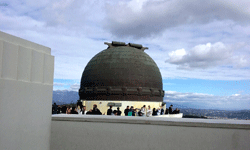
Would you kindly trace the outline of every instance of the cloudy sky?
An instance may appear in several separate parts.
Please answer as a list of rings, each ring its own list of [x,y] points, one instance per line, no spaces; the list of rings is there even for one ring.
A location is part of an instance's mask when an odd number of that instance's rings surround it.
[[[77,90],[79,87],[79,82],[82,73],[88,61],[96,54],[107,47],[103,42],[119,41],[135,43],[141,44],[149,48],[146,52],[155,60],[161,71],[166,95],[165,100],[169,103],[176,103],[199,108],[240,109],[250,109],[250,103],[250,5],[249,0],[208,0],[210,1],[198,0],[108,0],[104,1],[100,0],[55,0],[51,1],[47,0],[40,1],[28,0],[0,0],[0,30],[7,33],[50,47],[55,58],[54,90]]]

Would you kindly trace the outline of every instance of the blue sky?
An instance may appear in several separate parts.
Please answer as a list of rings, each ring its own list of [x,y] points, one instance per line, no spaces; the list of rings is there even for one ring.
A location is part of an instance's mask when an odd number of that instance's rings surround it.
[[[55,56],[54,90],[72,90],[77,91],[79,87],[79,80],[84,69],[89,60],[97,53],[107,48],[104,42],[121,41],[128,43],[138,43],[150,48],[145,52],[154,59],[160,69],[163,79],[163,87],[166,92],[165,102],[183,104],[201,108],[209,108],[232,109],[236,108],[250,109],[250,103],[249,81],[250,77],[250,47],[249,43],[250,39],[250,5],[249,0],[242,0],[238,1],[232,0],[211,0],[207,1],[199,0],[191,0],[187,1],[181,0],[107,0],[103,1],[99,0],[93,1],[81,0],[56,0],[52,1],[46,0],[42,1],[24,0],[2,0],[0,3],[0,30],[5,32],[51,48],[52,55]]]

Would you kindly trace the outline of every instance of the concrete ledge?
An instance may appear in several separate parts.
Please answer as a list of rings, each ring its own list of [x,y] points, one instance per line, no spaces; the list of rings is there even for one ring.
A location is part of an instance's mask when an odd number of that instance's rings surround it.
[[[155,125],[167,126],[171,126],[192,127],[214,128],[239,129],[250,130],[250,121],[248,120],[229,120],[209,119],[194,119],[182,118],[178,119],[172,118],[152,117],[140,117],[120,116],[114,116],[94,115],[71,115],[61,114],[59,115],[52,115],[52,121],[61,121],[82,122],[87,122],[108,123],[113,123],[134,124]]]

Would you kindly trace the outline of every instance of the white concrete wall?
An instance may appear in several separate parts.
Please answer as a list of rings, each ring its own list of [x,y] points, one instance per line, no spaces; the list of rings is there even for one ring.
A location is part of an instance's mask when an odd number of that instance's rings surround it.
[[[50,48],[39,45],[17,37],[4,33],[0,31],[0,150],[29,150],[33,149],[40,150],[49,150],[50,140],[51,116],[51,110],[53,86],[54,62],[54,58],[51,54]]]
[[[105,150],[111,150],[115,149],[120,150],[163,150],[167,149],[178,150],[246,150],[250,148],[250,121],[237,121],[196,119],[170,119],[153,117],[147,118],[149,117],[100,116],[58,115],[52,116],[51,141],[51,150],[57,149],[64,150],[74,150],[83,149],[88,150],[92,149]]]

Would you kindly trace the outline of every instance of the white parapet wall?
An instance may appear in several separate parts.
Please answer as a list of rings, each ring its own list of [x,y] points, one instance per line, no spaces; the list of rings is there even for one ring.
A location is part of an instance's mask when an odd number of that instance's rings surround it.
[[[140,117],[122,116],[86,115],[52,115],[51,140],[51,150],[76,150],[80,149],[89,150],[111,150],[115,149],[120,150],[197,150],[248,150],[250,146],[250,120],[230,120],[196,119],[179,118],[181,119],[154,117]]]
[[[0,150],[29,150],[33,149],[40,150],[49,150],[50,140],[51,118],[51,110],[53,86],[54,62],[54,58],[51,54],[51,49],[47,47],[10,35],[0,31]]]

